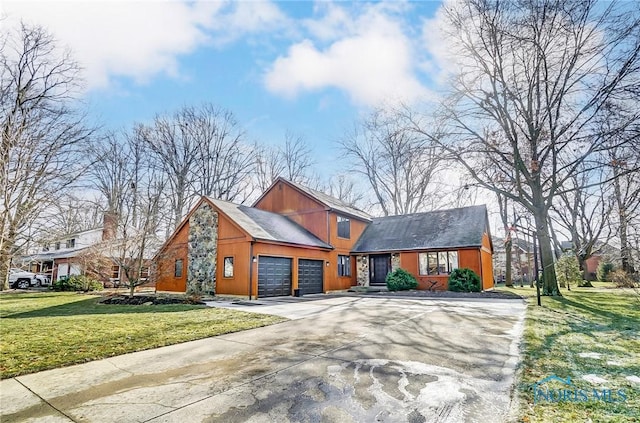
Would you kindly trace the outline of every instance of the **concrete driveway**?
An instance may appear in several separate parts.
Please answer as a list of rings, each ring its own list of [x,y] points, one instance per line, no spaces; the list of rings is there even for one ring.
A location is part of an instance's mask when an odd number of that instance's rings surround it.
[[[511,388],[513,383],[525,306],[520,300],[451,301],[339,297],[321,298],[313,301],[264,301],[265,305],[232,307],[287,316],[294,319],[280,324],[38,373],[0,382],[2,421],[93,422],[288,422],[367,422],[376,421],[399,422],[496,422],[508,420]]]

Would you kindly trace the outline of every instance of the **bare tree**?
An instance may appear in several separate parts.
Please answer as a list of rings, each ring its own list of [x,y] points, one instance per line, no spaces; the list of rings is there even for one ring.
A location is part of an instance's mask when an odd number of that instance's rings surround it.
[[[328,189],[324,190],[331,196],[340,200],[349,206],[360,209],[365,211],[370,208],[370,205],[365,204],[366,198],[364,190],[359,189],[355,181],[347,175],[339,174],[336,176],[331,178]]]
[[[499,207],[499,213],[505,232],[504,249],[505,247],[505,284],[508,288],[513,286],[512,268],[512,246],[513,244],[511,235],[512,229],[509,220],[509,202],[507,198],[499,193],[496,193]]]
[[[614,221],[617,225],[617,234],[620,242],[622,270],[629,273],[636,271],[634,267],[633,244],[630,238],[636,238],[636,257],[638,253],[637,248],[637,238],[640,231],[640,148],[629,149],[616,148],[609,150],[610,164],[614,178],[612,183],[614,192],[615,216]],[[634,171],[629,172],[630,168]]]
[[[89,147],[89,152],[95,164],[88,169],[87,182],[89,187],[98,191],[106,202],[106,212],[118,214],[123,209],[127,191],[131,188],[131,184],[135,182],[132,161],[132,154],[126,141],[130,135],[122,132],[120,133],[111,133],[102,139],[97,141]]]
[[[559,295],[554,268],[554,258],[549,225],[549,212],[557,196],[566,190],[565,183],[580,170],[580,166],[602,151],[611,148],[610,135],[638,119],[638,69],[640,54],[640,16],[637,12],[637,4],[618,2],[601,3],[594,0],[559,1],[555,0],[521,1],[469,0],[448,5],[445,11],[445,37],[450,44],[446,48],[458,57],[451,96],[443,103],[442,114],[436,118],[445,124],[436,130],[419,121],[416,125],[422,134],[438,142],[456,157],[478,184],[520,204],[533,215],[541,248],[545,294]],[[603,108],[611,102],[623,105],[632,112],[618,127],[603,132],[596,123]],[[508,191],[477,163],[491,161],[513,189]],[[620,138],[619,143],[629,142],[629,138]]]
[[[151,126],[140,126],[136,131],[153,154],[155,166],[165,174],[168,183],[166,195],[171,206],[172,218],[169,233],[178,226],[187,210],[197,196],[206,195],[230,201],[244,201],[250,194],[250,183],[249,179],[254,167],[254,153],[252,148],[244,142],[245,133],[235,119],[232,113],[209,104],[205,104],[199,107],[185,107],[170,115],[158,115]]]
[[[193,189],[197,194],[209,196],[228,201],[244,202],[251,193],[250,185],[255,163],[254,151],[245,141],[246,134],[230,111],[219,108],[208,103],[198,108],[189,107],[182,110],[183,121],[188,125],[188,134],[194,139],[196,146],[196,153],[194,167],[191,178]]]
[[[91,149],[95,162],[89,174],[89,181],[94,189],[100,192],[106,204],[106,212],[114,215],[116,226],[113,239],[106,239],[86,251],[85,271],[105,277],[105,271],[110,272],[110,266],[105,266],[105,257],[110,263],[118,266],[124,285],[129,287],[132,296],[137,286],[146,283],[146,279],[142,277],[143,269],[149,267],[149,259],[159,246],[165,202],[164,190],[166,183],[164,171],[152,162],[153,158],[149,151],[145,149],[146,143],[139,130],[131,132],[123,132],[118,135],[112,134]]]
[[[413,133],[401,114],[380,109],[375,111],[341,139],[338,144],[344,155],[352,161],[352,170],[365,177],[375,196],[376,202],[385,216],[413,213],[423,210],[436,193],[436,187],[432,185],[435,175],[443,168],[444,158],[441,150],[432,142]]]
[[[609,179],[603,169],[595,169],[594,171],[581,173],[573,176],[565,182],[565,188],[574,187],[574,190],[568,190],[560,194],[552,208],[553,213],[549,216],[570,236],[580,269],[586,273],[586,261],[597,252],[600,245],[608,242],[612,235],[610,221],[613,204],[611,200],[611,194],[606,185],[599,185],[591,186],[594,182]]]
[[[303,136],[287,130],[285,134],[284,143],[281,145],[269,146],[256,144],[254,148],[256,152],[256,160],[255,173],[254,177],[256,186],[260,192],[265,192],[278,177],[282,177],[292,182],[307,185],[318,185],[318,178],[312,174],[312,170],[315,163],[310,149]]]
[[[172,221],[169,233],[179,225],[183,216],[196,194],[193,189],[192,178],[198,152],[198,147],[195,139],[190,133],[188,113],[177,112],[172,115],[157,115],[152,126],[141,126],[137,129],[149,149],[153,152],[155,157],[154,165],[166,175],[169,189],[167,193],[171,209]]]
[[[79,145],[91,136],[91,130],[86,127],[84,117],[71,108],[79,83],[79,68],[68,54],[57,49],[53,38],[40,27],[31,27],[24,24],[15,32],[2,31],[0,47],[0,126],[2,133],[2,145],[0,156],[0,190],[2,194],[0,214],[0,288],[7,289],[8,270],[12,259],[23,241],[21,237],[50,204],[58,200],[77,178],[82,170],[82,159],[78,152]]]

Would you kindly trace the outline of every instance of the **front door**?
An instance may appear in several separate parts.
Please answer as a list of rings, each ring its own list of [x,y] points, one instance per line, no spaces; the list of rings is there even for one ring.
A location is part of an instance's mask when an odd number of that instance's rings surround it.
[[[390,254],[384,254],[380,255],[370,255],[370,285],[386,285],[386,275],[390,272],[391,268],[391,258]]]

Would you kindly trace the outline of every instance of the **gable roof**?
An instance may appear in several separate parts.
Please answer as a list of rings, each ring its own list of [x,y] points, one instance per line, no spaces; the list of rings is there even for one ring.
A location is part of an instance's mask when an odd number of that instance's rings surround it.
[[[376,218],[368,226],[352,250],[353,253],[398,251],[474,247],[481,247],[484,232],[488,229],[488,218],[486,205],[468,207],[422,213]]]
[[[283,182],[289,185],[333,211],[353,217],[367,222],[371,222],[372,218],[369,214],[325,193],[321,192],[288,180],[282,177],[278,177],[267,191],[266,190],[254,204],[255,206],[278,182]]]
[[[306,229],[284,216],[278,214],[217,199],[207,198],[210,202],[229,218],[233,221],[252,238],[259,240],[279,242],[290,244],[332,249],[332,247],[318,238]]]

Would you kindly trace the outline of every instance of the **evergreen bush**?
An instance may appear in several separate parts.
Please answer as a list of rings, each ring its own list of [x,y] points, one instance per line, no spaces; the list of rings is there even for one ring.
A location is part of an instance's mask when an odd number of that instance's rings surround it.
[[[459,268],[453,270],[449,278],[448,285],[448,290],[455,292],[481,292],[481,280],[478,274],[472,270],[467,268]]]
[[[404,269],[399,268],[392,272],[387,275],[386,280],[386,285],[389,291],[394,291],[409,290],[417,288],[418,284],[416,278]]]
[[[102,283],[94,279],[89,278],[84,275],[71,275],[73,276],[63,277],[53,283],[52,287],[54,291],[81,291],[86,292],[95,291],[99,291],[103,289]]]

